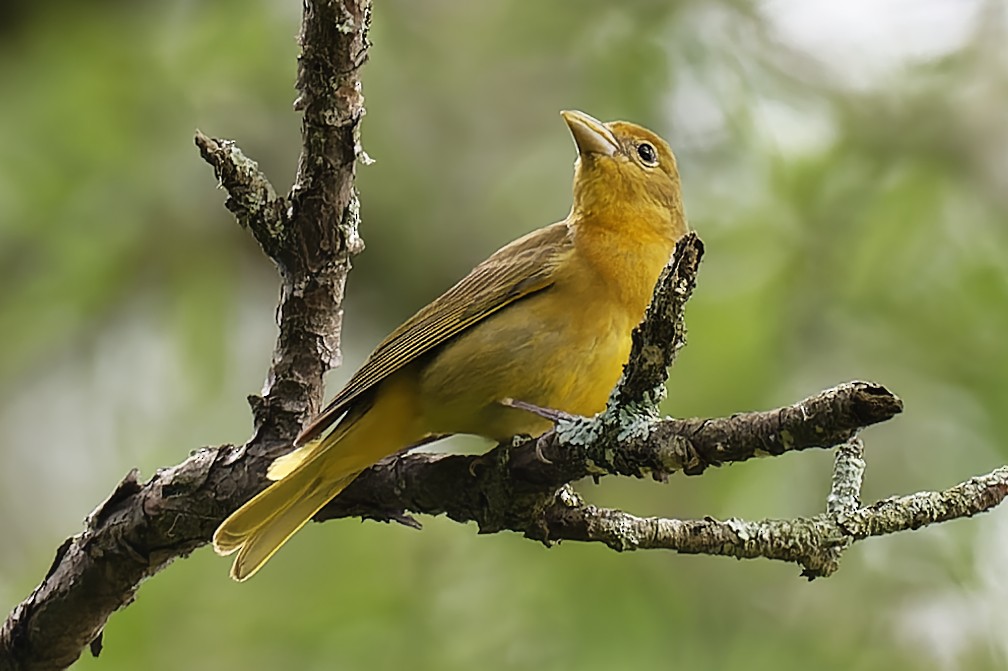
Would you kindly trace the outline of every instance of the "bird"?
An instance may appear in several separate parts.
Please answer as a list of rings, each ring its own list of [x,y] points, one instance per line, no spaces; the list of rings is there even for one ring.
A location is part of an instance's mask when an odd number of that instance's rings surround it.
[[[237,553],[229,575],[238,582],[250,578],[297,531],[365,469],[388,456],[447,435],[474,434],[502,443],[517,435],[539,436],[551,427],[550,420],[530,408],[544,408],[587,417],[602,411],[629,355],[633,328],[642,320],[657,281],[678,240],[688,232],[676,159],[668,143],[652,131],[627,121],[602,122],[582,111],[561,111],[576,146],[572,208],[565,219],[532,232],[504,246],[387,336],[331,401],[297,437],[290,452],[275,459],[267,470],[268,486],[228,516],[213,533],[213,548],[220,555]]]

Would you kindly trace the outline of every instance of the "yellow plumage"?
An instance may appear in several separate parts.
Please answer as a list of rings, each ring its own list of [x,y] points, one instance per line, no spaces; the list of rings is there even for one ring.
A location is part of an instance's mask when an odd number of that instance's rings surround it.
[[[387,337],[327,407],[298,438],[296,450],[275,460],[267,473],[273,483],[227,518],[214,533],[214,549],[221,554],[237,553],[231,576],[242,581],[256,572],[282,544],[363,470],[382,458],[436,437],[456,433],[472,433],[501,441],[519,433],[535,435],[549,429],[549,422],[536,415],[501,404],[506,397],[585,416],[601,411],[629,353],[631,331],[641,320],[660,272],[686,228],[675,161],[667,143],[650,131],[622,121],[604,124],[580,112],[563,113],[578,147],[572,212],[564,221],[539,229],[502,248]]]

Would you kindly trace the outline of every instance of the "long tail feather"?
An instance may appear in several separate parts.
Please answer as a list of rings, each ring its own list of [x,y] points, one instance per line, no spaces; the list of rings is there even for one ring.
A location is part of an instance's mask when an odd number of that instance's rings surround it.
[[[267,478],[272,481],[278,481],[288,476],[303,463],[314,455],[322,445],[322,439],[318,439],[296,448],[290,452],[275,459],[268,468],[267,473]]]
[[[275,481],[224,520],[214,534],[213,543],[216,553],[224,555],[237,554],[230,574],[239,582],[248,579],[295,533],[330,500],[336,496],[364,469],[386,456],[423,441],[428,434],[417,427],[415,397],[406,381],[389,382],[374,406],[364,405],[344,417],[340,424],[329,433],[275,460],[268,470],[267,478]]]
[[[231,577],[238,581],[243,581],[254,575],[283,544],[356,477],[356,472],[341,479],[323,482],[308,470],[300,470],[273,484],[239,509],[220,526],[214,536],[214,548],[220,554],[238,553],[231,568]]]
[[[290,477],[272,484],[229,515],[217,528],[213,537],[213,548],[218,555],[229,555],[235,552],[259,529],[293,505],[308,492],[312,477],[307,471],[302,471],[299,477]]]

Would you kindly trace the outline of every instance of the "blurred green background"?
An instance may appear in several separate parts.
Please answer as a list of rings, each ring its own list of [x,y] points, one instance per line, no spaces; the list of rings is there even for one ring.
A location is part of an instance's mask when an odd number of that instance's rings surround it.
[[[662,132],[678,152],[688,213],[709,250],[688,316],[690,342],[673,372],[666,412],[678,415],[717,415],[785,404],[846,379],[880,380],[905,398],[906,414],[865,434],[869,460],[864,500],[948,485],[1008,462],[1008,51],[1008,21],[1003,0],[793,0],[482,2],[382,0],[375,9],[362,141],[376,163],[359,171],[366,248],[349,280],[344,367],[329,378],[331,394],[383,334],[504,242],[566,215],[574,150],[557,110],[577,107],[604,119],[629,118]],[[299,118],[291,109],[300,3],[259,0],[32,3],[16,0],[0,8],[0,532],[0,602],[12,607],[39,581],[56,548],[132,466],[148,475],[204,444],[244,441],[251,428],[244,396],[259,389],[271,353],[277,285],[272,267],[222,206],[225,196],[192,145],[193,129],[236,139],[284,192],[291,182],[299,148]],[[856,545],[834,578],[807,584],[794,566],[564,544],[549,550],[510,533],[478,537],[473,527],[427,518],[424,531],[348,520],[308,527],[252,581],[239,587],[227,580],[227,563],[205,548],[144,584],[135,603],[109,621],[102,658],[81,660],[79,669],[527,669],[1008,669],[1008,509],[975,519]],[[797,516],[823,510],[832,456],[823,451],[743,464],[668,483],[608,480],[579,487],[591,500],[641,513],[675,516]]]

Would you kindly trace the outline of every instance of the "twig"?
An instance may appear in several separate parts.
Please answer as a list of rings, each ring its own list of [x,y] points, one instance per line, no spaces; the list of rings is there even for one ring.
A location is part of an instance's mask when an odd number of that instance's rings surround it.
[[[669,263],[659,277],[654,299],[649,305],[643,323],[633,331],[631,353],[620,379],[613,391],[607,405],[610,411],[639,412],[641,404],[652,408],[664,398],[668,372],[678,352],[686,343],[686,331],[684,308],[696,285],[696,277],[704,251],[703,242],[692,231],[678,242]]]
[[[860,506],[861,488],[866,464],[864,458],[864,445],[859,436],[855,435],[839,446],[836,451],[831,487],[826,504],[827,513],[835,515],[841,523],[846,514],[852,513]],[[851,538],[846,541],[826,550],[816,557],[811,557],[803,563],[805,568],[802,574],[811,579],[829,576],[839,568],[839,559],[852,542]]]
[[[766,520],[754,522],[735,519],[678,520],[654,517],[640,518],[618,510],[598,508],[575,501],[557,499],[544,513],[544,524],[549,528],[551,540],[574,540],[603,543],[617,550],[650,549],[668,549],[683,553],[721,555],[739,558],[765,558],[797,563],[807,568],[803,574],[811,578],[809,567],[820,567],[822,556],[868,537],[885,535],[986,512],[1001,503],[1008,494],[1008,466],[941,491],[932,491],[891,498],[848,512],[825,513],[814,517],[789,520]]]

